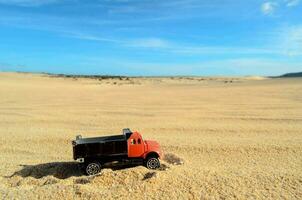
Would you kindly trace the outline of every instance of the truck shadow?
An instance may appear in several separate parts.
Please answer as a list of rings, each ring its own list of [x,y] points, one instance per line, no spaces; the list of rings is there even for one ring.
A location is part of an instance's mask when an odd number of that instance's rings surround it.
[[[10,178],[14,176],[28,177],[32,177],[37,179],[42,178],[46,176],[53,176],[60,179],[65,179],[74,176],[79,176],[83,175],[78,165],[78,163],[74,162],[53,162],[49,163],[46,163],[34,165],[19,165],[22,166],[22,169],[17,171],[13,174],[11,176],[6,177]]]
[[[65,179],[73,176],[77,177],[85,175],[83,170],[77,162],[53,162],[49,163],[46,163],[34,165],[19,165],[23,167],[22,169],[17,171],[11,175],[10,176],[6,176],[6,178],[11,178],[15,176],[28,177],[32,177],[38,179],[42,178],[46,176],[52,176],[61,179]],[[107,165],[103,167],[105,168],[109,168],[113,170],[120,170],[137,166],[138,165],[128,165],[118,166],[111,164],[105,164]]]

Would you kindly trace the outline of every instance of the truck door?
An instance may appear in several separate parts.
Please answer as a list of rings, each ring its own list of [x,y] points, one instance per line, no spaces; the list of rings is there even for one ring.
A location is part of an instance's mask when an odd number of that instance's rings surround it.
[[[139,157],[143,155],[145,150],[144,148],[144,144],[142,138],[140,134],[136,132],[135,132],[133,133],[132,133],[127,142],[128,144],[128,157]]]

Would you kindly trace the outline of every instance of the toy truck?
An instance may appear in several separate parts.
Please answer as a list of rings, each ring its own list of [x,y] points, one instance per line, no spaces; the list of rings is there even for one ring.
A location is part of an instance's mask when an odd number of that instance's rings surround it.
[[[160,167],[160,162],[159,160],[162,156],[161,148],[158,142],[150,140],[143,140],[141,133],[129,131],[131,129],[123,129],[123,133],[119,135],[106,136],[100,137],[87,138],[83,138],[80,135],[75,138],[77,139],[72,141],[73,149],[73,156],[74,160],[79,161],[82,165],[84,170],[87,175],[92,175],[96,174],[100,172],[103,165],[107,163],[113,162],[117,162],[122,164],[131,163],[131,164],[136,163],[144,164],[147,168],[151,169],[155,169]]]

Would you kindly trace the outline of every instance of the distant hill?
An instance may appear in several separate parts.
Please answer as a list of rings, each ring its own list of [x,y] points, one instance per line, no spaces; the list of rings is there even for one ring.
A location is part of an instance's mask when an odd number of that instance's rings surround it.
[[[298,72],[294,73],[287,73],[280,76],[277,77],[279,78],[291,78],[302,77],[302,72]]]

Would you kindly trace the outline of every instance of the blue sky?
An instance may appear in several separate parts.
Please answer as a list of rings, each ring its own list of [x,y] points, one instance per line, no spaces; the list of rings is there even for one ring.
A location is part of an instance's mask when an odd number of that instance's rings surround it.
[[[21,71],[78,74],[144,75],[276,75],[288,72],[302,71],[302,0],[272,0],[268,1],[256,0],[88,0],[0,0],[0,71]]]

